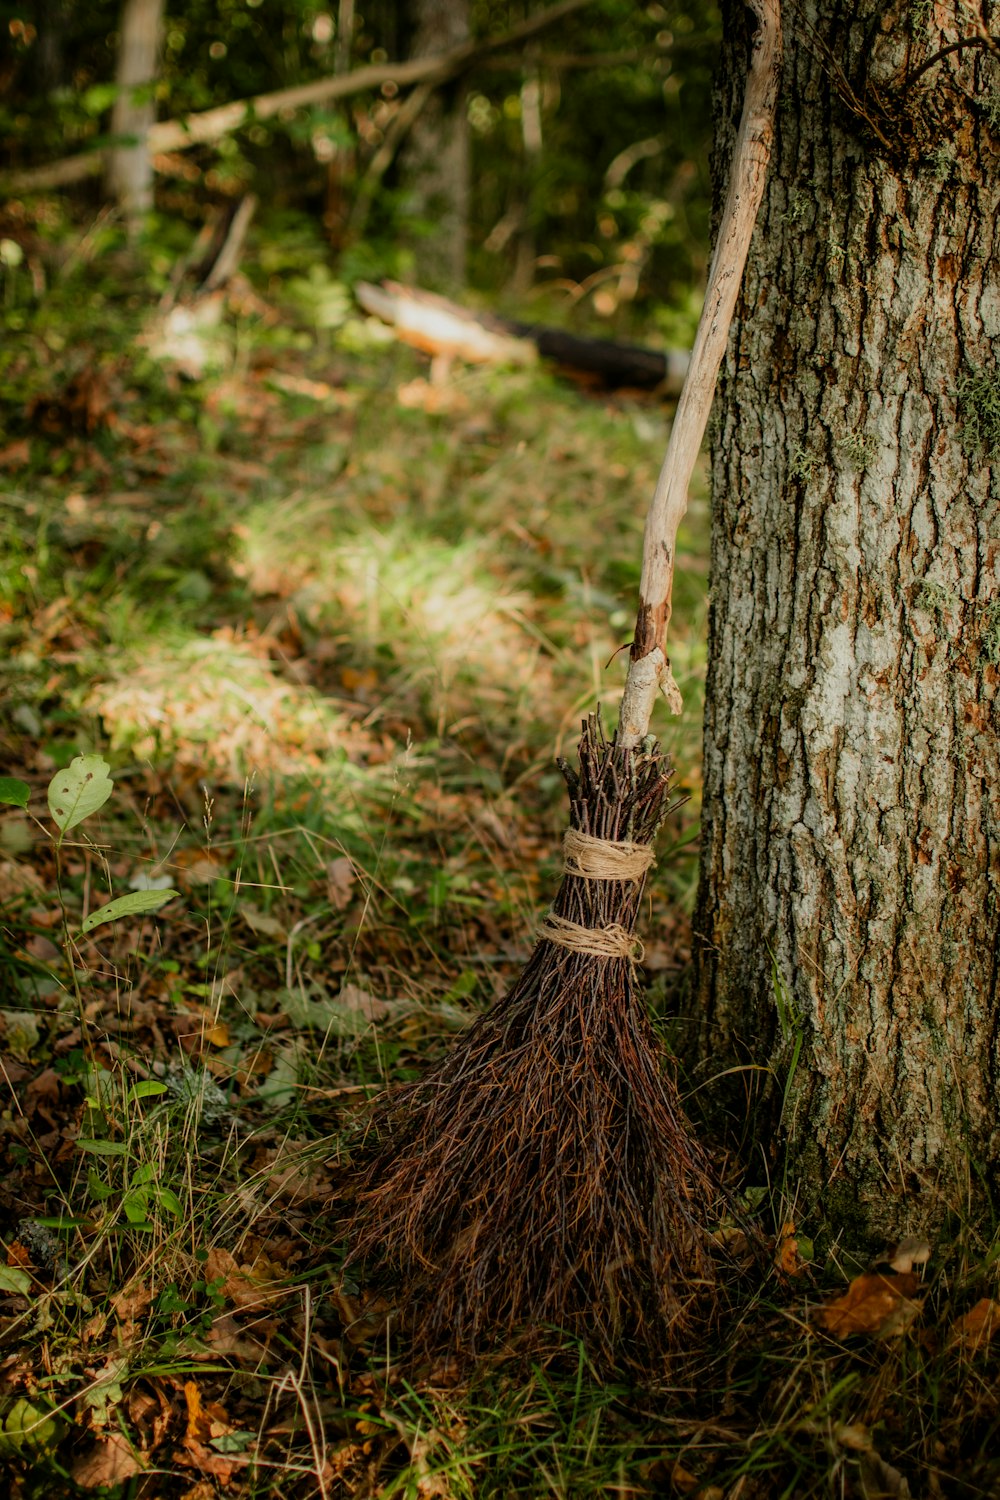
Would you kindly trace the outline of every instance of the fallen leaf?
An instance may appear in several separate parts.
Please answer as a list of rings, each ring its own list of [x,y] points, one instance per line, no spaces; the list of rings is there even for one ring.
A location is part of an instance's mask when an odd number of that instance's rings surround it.
[[[907,1481],[900,1471],[884,1460],[873,1448],[861,1455],[861,1473],[864,1495],[890,1497],[894,1500],[911,1500],[911,1492]]]
[[[250,903],[242,902],[239,908],[240,915],[252,930],[263,935],[285,940],[288,935],[286,925],[279,920],[261,911]]]
[[[952,1328],[949,1343],[953,1347],[957,1347],[967,1352],[971,1352],[991,1340],[1000,1329],[1000,1303],[988,1298],[982,1298],[965,1314],[956,1320]]]
[[[354,868],[350,858],[341,857],[328,862],[326,867],[328,900],[336,910],[344,910],[350,903],[356,879]]]
[[[923,1288],[920,1278],[914,1273],[891,1275],[876,1273],[864,1273],[852,1280],[846,1293],[815,1310],[814,1316],[817,1323],[836,1338],[843,1338],[856,1334],[866,1334],[893,1338],[902,1334],[919,1312],[921,1303],[913,1298]]]
[[[808,1263],[801,1255],[794,1223],[789,1221],[782,1226],[777,1238],[774,1263],[779,1275],[790,1277],[801,1275],[808,1269]]]
[[[111,1306],[117,1320],[128,1330],[134,1332],[136,1325],[149,1309],[152,1303],[152,1290],[150,1286],[137,1281],[132,1281],[110,1298]]]
[[[72,1468],[72,1477],[78,1486],[85,1489],[110,1488],[121,1484],[144,1470],[144,1463],[121,1433],[112,1433],[75,1461]]]
[[[221,1283],[219,1290],[223,1296],[241,1310],[257,1307],[284,1296],[287,1291],[287,1280],[281,1270],[261,1256],[251,1266],[238,1264],[231,1252],[217,1248],[208,1251],[204,1271],[206,1282]]]
[[[345,666],[340,672],[341,684],[345,691],[353,696],[363,696],[373,693],[378,685],[378,677],[376,671],[371,668],[360,670]]]
[[[851,1451],[866,1453],[872,1450],[872,1440],[867,1428],[860,1424],[842,1424],[835,1429],[835,1438],[839,1445]]]

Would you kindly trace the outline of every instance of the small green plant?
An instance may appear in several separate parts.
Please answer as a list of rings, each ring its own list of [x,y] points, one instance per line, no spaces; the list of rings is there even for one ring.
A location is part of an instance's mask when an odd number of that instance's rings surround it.
[[[961,378],[957,391],[962,443],[968,457],[980,456],[990,463],[1000,454],[1000,372],[980,369]]]

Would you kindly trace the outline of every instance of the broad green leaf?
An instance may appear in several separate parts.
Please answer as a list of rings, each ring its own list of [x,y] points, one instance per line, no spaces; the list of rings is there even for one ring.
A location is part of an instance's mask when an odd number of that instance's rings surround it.
[[[103,907],[89,915],[82,924],[81,931],[85,935],[104,923],[137,914],[153,912],[179,895],[175,889],[136,891],[115,899]]]
[[[111,795],[113,788],[108,763],[99,755],[77,756],[67,768],[57,773],[48,786],[48,803],[53,819],[63,834],[102,807]]]
[[[0,781],[0,803],[17,806],[23,808],[27,806],[30,795],[30,787],[24,782],[16,778],[1,776]]]
[[[161,1095],[167,1091],[167,1084],[160,1082],[149,1080],[136,1083],[129,1091],[126,1102],[132,1102],[139,1099]]]
[[[53,1452],[56,1448],[66,1428],[59,1414],[21,1397],[0,1412],[0,1455],[7,1457]]]
[[[124,1143],[90,1138],[78,1138],[76,1144],[78,1149],[98,1156],[117,1157],[126,1155],[127,1148]]]
[[[105,1201],[115,1195],[116,1189],[103,1183],[91,1167],[88,1171],[88,1189],[92,1197],[99,1202]]]
[[[149,1204],[147,1194],[143,1192],[137,1192],[124,1198],[122,1205],[127,1218],[132,1225],[148,1227]]]
[[[151,1182],[156,1174],[156,1167],[151,1163],[144,1163],[137,1168],[132,1176],[130,1185],[133,1187],[141,1187]]]
[[[0,1263],[0,1292],[25,1294],[31,1289],[32,1279],[28,1273],[21,1269]]]
[[[174,1215],[179,1217],[183,1215],[183,1207],[177,1195],[171,1190],[167,1188],[158,1188],[155,1193],[161,1206]]]

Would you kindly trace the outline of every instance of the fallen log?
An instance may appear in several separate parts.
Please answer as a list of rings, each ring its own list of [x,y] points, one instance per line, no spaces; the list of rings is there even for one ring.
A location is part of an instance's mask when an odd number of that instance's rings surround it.
[[[355,286],[355,295],[362,308],[395,328],[399,339],[432,355],[461,358],[469,362],[529,364],[539,357],[550,360],[563,369],[595,379],[607,387],[659,390],[666,396],[679,396],[689,361],[687,352],[658,350],[609,340],[577,336],[566,331],[488,314],[477,314],[436,294],[387,281],[378,286],[363,282]]]

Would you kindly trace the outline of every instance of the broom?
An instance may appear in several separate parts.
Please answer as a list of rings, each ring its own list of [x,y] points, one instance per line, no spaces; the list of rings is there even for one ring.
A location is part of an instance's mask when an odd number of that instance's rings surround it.
[[[449,1054],[419,1081],[378,1101],[358,1166],[358,1191],[348,1227],[350,1260],[376,1263],[403,1280],[419,1348],[473,1353],[504,1337],[538,1337],[547,1326],[581,1338],[595,1361],[648,1365],[679,1339],[697,1305],[712,1308],[717,1256],[709,1227],[725,1201],[709,1158],[692,1133],[650,1026],[635,971],[642,950],[633,933],[658,829],[667,813],[671,768],[648,728],[661,690],[676,713],[682,707],[665,652],[677,531],[705,427],[762,192],[771,141],[781,56],[779,0],[751,0],[758,25],[728,191],[690,367],[645,531],[639,611],[617,732],[608,742],[597,714],[584,723],[577,770],[559,763],[569,789],[570,819],[564,838],[564,877],[529,961],[513,988],[460,1038]]]

